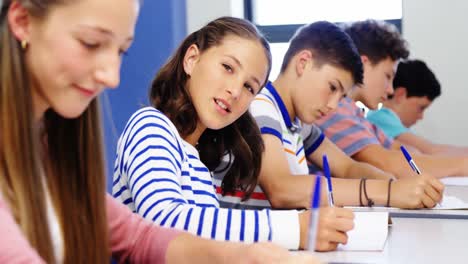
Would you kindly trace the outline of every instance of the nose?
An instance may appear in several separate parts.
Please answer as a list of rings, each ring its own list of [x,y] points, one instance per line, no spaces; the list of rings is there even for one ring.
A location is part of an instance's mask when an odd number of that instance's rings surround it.
[[[393,80],[389,81],[388,86],[387,84],[386,92],[388,96],[392,95],[394,92],[393,81],[391,81]]]
[[[423,119],[424,115],[424,112],[421,112],[418,117],[418,121],[419,120]]]
[[[337,93],[332,96],[331,97],[328,101],[327,106],[329,109],[330,110],[335,110],[338,106],[339,102],[341,99],[343,95],[341,93]]]
[[[97,69],[95,73],[95,77],[97,81],[103,85],[108,88],[115,88],[119,85],[120,81],[120,70],[121,60],[120,56],[115,55],[113,56],[107,56],[101,60],[100,64]]]
[[[240,96],[243,88],[242,86],[243,86],[242,84],[234,83],[229,85],[227,91],[235,100],[239,99]]]

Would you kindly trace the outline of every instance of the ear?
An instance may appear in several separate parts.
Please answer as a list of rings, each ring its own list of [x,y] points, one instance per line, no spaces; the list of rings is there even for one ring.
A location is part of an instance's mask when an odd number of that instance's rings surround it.
[[[364,55],[359,56],[361,57],[361,61],[363,65],[366,65],[371,63],[370,58],[369,60],[368,56]]]
[[[399,86],[401,87],[396,87],[394,88],[394,92],[393,97],[396,102],[400,102],[405,99],[407,98],[407,91],[405,87],[403,87]]]
[[[307,50],[303,50],[296,54],[295,65],[296,72],[297,76],[302,76],[307,66],[307,64],[311,62],[312,61],[313,55],[311,51]]]
[[[8,11],[7,18],[10,29],[15,37],[19,42],[24,41],[29,41],[30,37],[30,29],[31,17],[28,11],[17,1],[13,1],[10,6]]]
[[[196,64],[199,60],[200,56],[200,53],[197,45],[196,44],[192,44],[186,51],[185,55],[184,56],[183,64],[185,73],[190,76],[191,75]]]

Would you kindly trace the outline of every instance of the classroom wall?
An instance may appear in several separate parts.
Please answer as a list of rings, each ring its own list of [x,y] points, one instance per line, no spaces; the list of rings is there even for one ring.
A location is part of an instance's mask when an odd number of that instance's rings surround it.
[[[468,85],[467,80],[468,68],[466,64],[468,60],[468,19],[466,15],[468,8],[468,1],[462,0],[441,1],[437,0],[403,0],[403,35],[409,42],[411,50],[411,57],[424,59],[435,73],[442,85],[442,94],[426,112],[424,120],[417,124],[414,129],[417,133],[438,142],[468,145],[468,109],[464,107],[468,105]]]
[[[187,0],[187,29],[190,33],[200,28],[208,22],[221,16],[228,16],[243,17],[243,0]]]
[[[135,40],[129,51],[128,55],[123,58],[123,62],[121,70],[121,82],[118,89],[110,90],[106,91],[101,97],[104,107],[103,116],[105,127],[105,146],[107,162],[107,189],[111,192],[112,182],[112,176],[117,140],[130,116],[143,105],[148,105],[148,88],[157,70],[167,59],[186,35],[186,0],[172,0],[170,1],[144,1],[136,28]]]

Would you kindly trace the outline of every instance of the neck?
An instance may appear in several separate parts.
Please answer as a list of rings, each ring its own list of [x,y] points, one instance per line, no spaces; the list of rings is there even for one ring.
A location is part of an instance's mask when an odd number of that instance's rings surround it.
[[[351,98],[352,100],[356,102],[357,101],[362,101],[360,100],[361,98],[358,90],[361,89],[363,89],[363,87],[356,87],[356,88],[352,90],[348,93],[347,97]]]
[[[184,138],[185,142],[186,141],[193,146],[196,146],[201,136],[206,129],[206,127],[199,121],[198,120],[197,126],[194,132]]]
[[[294,107],[291,96],[291,89],[294,89],[293,80],[290,80],[286,75],[280,74],[277,79],[273,82],[272,83],[276,90],[280,96],[288,112],[290,120],[293,122],[296,116],[294,109]]]

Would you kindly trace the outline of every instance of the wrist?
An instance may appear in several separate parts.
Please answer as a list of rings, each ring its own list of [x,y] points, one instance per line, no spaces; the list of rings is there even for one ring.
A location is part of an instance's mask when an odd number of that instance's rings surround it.
[[[367,191],[370,199],[374,200],[375,205],[386,205],[387,201],[387,195],[388,181],[384,180],[367,180]]]

